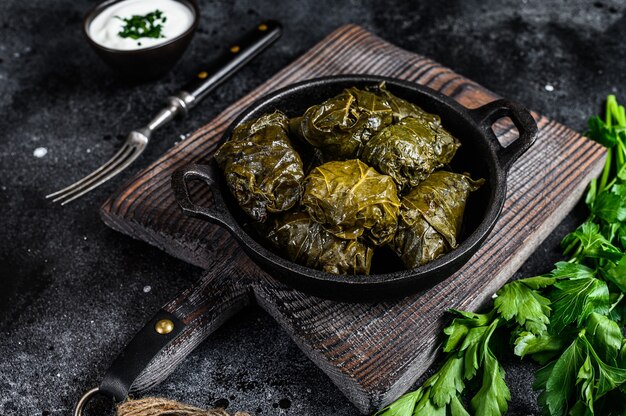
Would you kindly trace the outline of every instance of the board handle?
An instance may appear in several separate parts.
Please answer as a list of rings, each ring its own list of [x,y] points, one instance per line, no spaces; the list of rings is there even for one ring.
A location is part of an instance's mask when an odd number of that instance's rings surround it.
[[[498,142],[498,149],[497,153],[500,165],[506,172],[510,167],[534,142],[537,136],[538,128],[536,123],[529,111],[519,104],[508,100],[501,99],[487,104],[470,111],[471,115],[485,132],[496,137],[491,126],[498,120],[505,117],[510,117],[518,131],[519,137],[513,142],[505,147]]]
[[[125,400],[129,393],[140,393],[157,385],[176,369],[179,363],[205,339],[228,319],[252,302],[253,296],[249,286],[244,283],[242,273],[236,266],[229,266],[237,262],[230,257],[227,262],[220,262],[215,265],[195,283],[163,306],[127,345],[112,364],[98,387],[90,390],[79,400],[75,409],[74,416],[81,416],[89,399],[97,394],[106,396],[117,402]]]

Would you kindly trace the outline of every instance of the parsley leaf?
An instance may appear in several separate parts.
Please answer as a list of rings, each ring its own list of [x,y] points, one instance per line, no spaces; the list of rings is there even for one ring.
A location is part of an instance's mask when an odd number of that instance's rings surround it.
[[[497,292],[497,297],[494,302],[495,308],[502,317],[507,320],[515,319],[518,324],[525,327],[529,331],[536,334],[546,332],[549,321],[550,307],[549,308],[550,301],[528,286],[524,280],[519,280],[508,283]]]
[[[465,385],[463,381],[463,358],[454,356],[449,359],[446,362],[437,373],[437,377],[432,384],[431,395],[430,395],[434,404],[439,407],[444,407],[449,404],[452,398],[457,396],[464,389]]]
[[[617,358],[624,339],[621,329],[619,325],[605,316],[596,313],[592,313],[587,321],[586,330],[586,336],[595,351],[604,361],[613,365],[617,365]]]
[[[507,411],[510,398],[510,392],[505,382],[505,373],[504,371],[491,351],[487,349],[484,356],[484,364],[482,386],[476,395],[472,398],[471,403],[472,407],[477,415],[492,416],[499,416],[503,414]]]
[[[549,297],[552,301],[554,312],[551,319],[551,329],[555,334],[559,334],[569,323],[576,322],[580,326],[587,318],[591,313],[595,312],[603,314],[607,314],[609,310],[609,293],[608,288],[605,282],[596,278],[578,278],[569,280],[562,280],[554,285],[555,290],[550,293]]]
[[[530,332],[521,332],[514,343],[515,346],[514,353],[522,358],[527,355],[531,355],[537,362],[544,364],[561,351],[564,345],[564,341],[562,336],[556,336],[548,334],[543,334],[538,336]]]
[[[564,253],[567,254],[571,252],[573,248],[577,247],[573,257],[580,260],[586,257],[598,257],[604,251],[610,251],[619,252],[601,233],[599,225],[589,220],[580,225],[574,232],[567,235],[563,240],[562,244],[565,248]]]
[[[450,406],[450,408],[451,416],[470,416],[470,415],[466,410],[460,400],[458,396],[454,396],[451,401]]]
[[[624,221],[626,218],[626,200],[614,193],[608,192],[601,192],[596,198],[591,207],[591,212],[608,223],[613,223],[617,221]]]
[[[617,229],[616,231],[616,235],[618,239],[618,241],[621,245],[622,249],[626,249],[626,223],[621,223]]]
[[[613,283],[619,288],[621,292],[626,293],[626,255],[623,255],[620,261],[612,264],[602,271],[605,278]]]
[[[580,389],[581,395],[583,400],[576,403],[571,413],[583,415],[587,413],[587,408],[593,415],[594,405],[594,390],[595,370],[588,355],[579,370],[576,380],[576,384],[581,384]],[[576,409],[580,407],[580,411]]]
[[[485,339],[489,337],[490,331],[494,331],[491,326],[483,326],[470,329],[466,338],[460,348],[460,351],[465,351],[464,374],[465,378],[469,380],[473,378],[480,367],[484,358],[481,349]]]
[[[617,141],[617,134],[614,128],[610,127],[598,116],[592,116],[588,121],[588,130],[587,134],[590,138],[606,147],[612,147],[616,145]]]
[[[582,339],[586,344],[590,354],[598,371],[598,377],[596,397],[600,397],[612,390],[626,383],[626,369],[613,366],[606,363],[599,357],[598,353],[588,339],[584,335],[578,338]]]
[[[578,263],[560,262],[555,264],[556,268],[551,272],[551,276],[556,279],[568,279],[587,278],[591,278],[595,277],[595,272],[588,267]]]
[[[605,363],[598,359],[597,362],[599,369],[599,377],[597,387],[597,397],[600,397],[610,391],[620,386],[626,382],[626,369],[612,366]]]
[[[450,352],[455,350],[460,342],[463,341],[470,329],[486,325],[491,321],[491,314],[478,314],[451,309],[450,312],[460,316],[459,318],[455,318],[449,326],[444,329],[444,333],[449,336],[444,346],[444,352]]]
[[[556,361],[549,364],[537,373],[534,388],[543,390],[539,397],[540,401],[544,406],[549,411],[550,415],[557,416],[565,415],[568,408],[568,401],[574,392],[576,379],[580,368],[584,361],[585,349],[585,345],[578,336]]]
[[[377,416],[412,416],[416,404],[423,396],[423,391],[421,387],[415,391],[406,394],[401,397],[383,409],[376,413]]]
[[[414,410],[413,415],[436,416],[446,416],[446,407],[436,407],[425,395],[417,405]]]

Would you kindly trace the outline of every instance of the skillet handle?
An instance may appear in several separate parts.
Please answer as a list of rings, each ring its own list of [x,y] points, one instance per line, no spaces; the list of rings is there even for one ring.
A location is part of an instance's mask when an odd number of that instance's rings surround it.
[[[505,148],[497,142],[499,147],[497,153],[500,165],[506,171],[534,142],[537,136],[538,127],[530,112],[519,104],[508,100],[501,99],[487,104],[476,109],[470,111],[472,116],[485,132],[489,135],[495,135],[492,129],[492,125],[499,119],[506,117],[510,117],[519,133],[519,138]]]
[[[233,220],[227,209],[226,204],[217,181],[217,169],[213,163],[204,165],[191,164],[175,171],[171,178],[171,185],[176,199],[179,205],[185,214],[194,217],[204,219],[216,224],[221,225],[232,231],[234,228]],[[188,186],[188,182],[192,180],[200,180],[204,182],[208,185],[212,192],[214,203],[213,207],[205,207],[194,204],[191,199]]]

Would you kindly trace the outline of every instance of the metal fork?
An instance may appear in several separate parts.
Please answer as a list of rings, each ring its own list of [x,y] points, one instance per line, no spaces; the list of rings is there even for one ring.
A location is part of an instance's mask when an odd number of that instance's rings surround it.
[[[113,177],[129,166],[132,162],[138,158],[145,149],[154,130],[168,122],[179,114],[184,114],[186,111],[180,103],[174,104],[176,96],[171,98],[172,105],[164,109],[145,127],[141,129],[132,131],[127,137],[121,149],[107,162],[91,173],[80,180],[60,190],[46,196],[47,199],[53,198],[53,202],[59,202],[64,205],[76,199],[99,186]]]
[[[228,53],[220,57],[209,71],[202,71],[198,73],[196,78],[175,96],[169,97],[167,106],[160,111],[150,122],[147,126],[140,129],[131,131],[121,149],[107,162],[91,173],[80,180],[60,190],[46,196],[47,199],[52,198],[54,202],[59,202],[64,205],[78,198],[107,181],[121,172],[140,156],[145,149],[154,130],[166,124],[177,116],[183,116],[216,87],[232,75],[281,36],[282,26],[277,21],[265,21],[257,26],[255,30],[247,34],[236,44],[230,47]]]

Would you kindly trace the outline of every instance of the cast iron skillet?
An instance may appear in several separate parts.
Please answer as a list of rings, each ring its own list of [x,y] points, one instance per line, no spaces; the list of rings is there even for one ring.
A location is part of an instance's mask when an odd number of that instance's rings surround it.
[[[232,124],[223,136],[223,140],[229,138],[234,128],[242,123],[278,109],[290,116],[300,115],[309,107],[336,95],[346,88],[353,86],[361,88],[385,81],[388,89],[394,94],[418,105],[427,111],[440,115],[443,126],[463,142],[450,167],[457,172],[469,172],[473,178],[486,178],[486,185],[471,195],[466,208],[463,227],[457,248],[436,260],[414,269],[405,270],[390,250],[376,250],[370,276],[337,276],[300,265],[283,258],[274,252],[272,247],[250,227],[251,221],[242,211],[228,189],[221,172],[212,157],[208,165],[188,165],[172,175],[172,185],[177,201],[185,213],[220,225],[228,230],[253,261],[274,277],[294,288],[320,297],[346,301],[374,301],[404,296],[421,288],[430,287],[453,274],[476,252],[495,224],[504,204],[507,173],[512,163],[531,146],[537,135],[537,126],[530,113],[518,104],[504,100],[499,100],[470,111],[453,100],[429,88],[399,80],[374,76],[348,75],[315,79],[294,84],[261,98],[245,110]],[[491,127],[494,122],[502,117],[511,117],[520,136],[506,148],[500,145]],[[214,204],[210,207],[198,206],[192,202],[187,182],[192,180],[203,180],[212,190]]]

